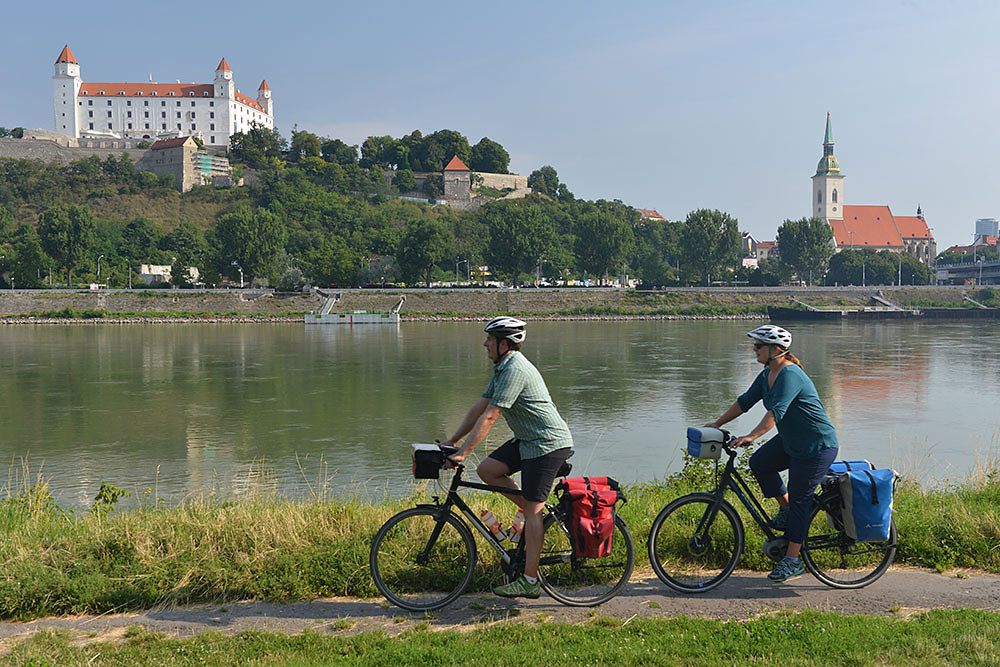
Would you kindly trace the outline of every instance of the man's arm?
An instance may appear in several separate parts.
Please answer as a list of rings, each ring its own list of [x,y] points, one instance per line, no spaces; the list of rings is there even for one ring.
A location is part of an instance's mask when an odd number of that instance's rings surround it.
[[[453,455],[448,458],[455,462],[460,462],[483,440],[502,413],[502,408],[491,404],[487,404],[472,428],[460,449]],[[488,399],[481,399],[485,401]]]
[[[448,446],[453,446],[464,436],[471,431],[489,404],[489,398],[481,397],[472,407],[468,412],[458,429],[452,437],[440,442],[440,444]]]

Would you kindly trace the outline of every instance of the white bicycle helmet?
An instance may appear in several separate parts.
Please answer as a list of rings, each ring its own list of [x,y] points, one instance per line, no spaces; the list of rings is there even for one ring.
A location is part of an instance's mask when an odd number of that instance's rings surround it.
[[[493,319],[485,326],[484,331],[494,336],[498,339],[506,339],[514,343],[519,343],[523,342],[526,336],[525,328],[527,323],[513,317],[501,316]]]
[[[780,327],[768,324],[757,328],[747,333],[750,338],[769,344],[777,345],[787,350],[790,346],[792,341],[791,334],[786,330]]]

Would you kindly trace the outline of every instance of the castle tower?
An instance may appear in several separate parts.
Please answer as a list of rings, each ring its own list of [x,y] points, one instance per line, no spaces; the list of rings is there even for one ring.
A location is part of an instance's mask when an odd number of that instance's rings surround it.
[[[443,180],[444,199],[457,200],[467,202],[471,199],[471,171],[456,154],[444,168],[442,176]]]
[[[54,94],[54,131],[74,137],[79,137],[78,116],[76,99],[82,82],[80,74],[80,66],[67,45],[65,45],[54,65],[55,71],[53,76]]]
[[[813,185],[812,194],[811,215],[827,221],[832,219],[843,220],[844,190],[844,177],[840,172],[839,164],[833,153],[834,146],[830,115],[828,111],[827,117],[825,139],[823,145],[823,155],[818,164],[816,173],[812,178]]]
[[[271,91],[265,79],[262,81],[258,89],[257,101],[261,106],[264,112],[271,117],[273,123],[273,102],[271,98]]]
[[[214,88],[214,95],[217,101],[216,110],[218,122],[216,126],[225,131],[227,136],[235,131],[233,124],[233,114],[232,110],[234,106],[236,90],[232,71],[223,57],[215,71]]]

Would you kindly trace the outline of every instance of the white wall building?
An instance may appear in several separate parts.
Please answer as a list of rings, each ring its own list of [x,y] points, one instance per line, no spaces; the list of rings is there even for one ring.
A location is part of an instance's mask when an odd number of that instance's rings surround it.
[[[267,81],[262,81],[254,99],[240,93],[235,87],[232,70],[223,58],[216,69],[214,83],[90,83],[82,80],[80,65],[66,45],[55,62],[54,87],[54,130],[73,137],[110,137],[154,140],[182,136],[197,136],[207,145],[228,146],[231,134],[249,131],[253,122],[270,129],[274,127],[273,99]]]

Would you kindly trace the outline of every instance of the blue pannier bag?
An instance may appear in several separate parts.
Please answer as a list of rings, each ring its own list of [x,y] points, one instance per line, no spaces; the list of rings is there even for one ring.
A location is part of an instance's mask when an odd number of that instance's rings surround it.
[[[726,433],[721,429],[706,427],[687,427],[687,452],[691,457],[705,459],[720,459],[722,446],[726,439]]]
[[[839,483],[844,531],[851,538],[860,542],[875,542],[888,540],[892,513],[893,492],[897,476],[896,471],[889,469],[877,470],[853,470],[839,475]]]
[[[859,470],[874,470],[875,466],[867,460],[853,460],[849,461],[836,461],[831,464],[827,473],[838,475],[847,472]]]

